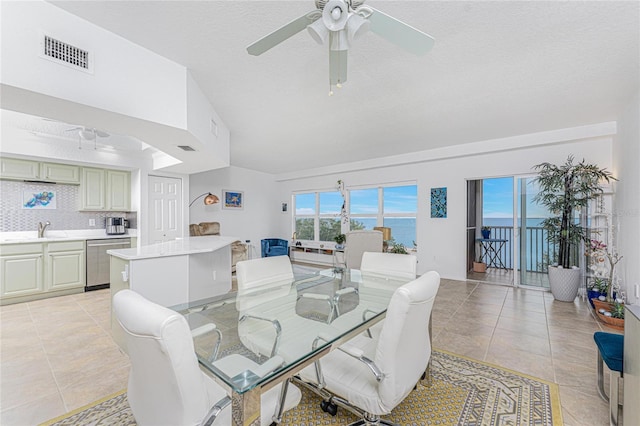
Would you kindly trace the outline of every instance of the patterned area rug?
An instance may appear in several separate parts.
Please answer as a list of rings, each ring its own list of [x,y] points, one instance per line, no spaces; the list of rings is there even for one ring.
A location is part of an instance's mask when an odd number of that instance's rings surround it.
[[[541,425],[558,426],[563,424],[562,420],[558,388],[556,384],[484,363],[441,351],[434,351],[432,358],[432,383],[430,387],[418,386],[386,419],[403,426],[442,425]],[[85,426],[123,426],[136,424],[128,404],[125,390],[41,425],[46,426],[80,425]],[[302,388],[303,396],[301,403],[294,409],[285,414],[282,425],[303,426],[333,426],[346,425],[356,420],[355,416],[343,409],[339,409],[335,418],[319,409],[319,397]]]

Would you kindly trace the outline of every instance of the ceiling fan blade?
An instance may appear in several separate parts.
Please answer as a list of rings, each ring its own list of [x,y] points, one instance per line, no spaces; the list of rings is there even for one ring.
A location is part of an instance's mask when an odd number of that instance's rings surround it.
[[[109,137],[110,135],[110,134],[101,130],[95,129],[93,129],[95,134],[100,137]]]
[[[336,51],[330,50],[329,62],[330,74],[330,85],[335,85],[345,83],[347,80],[347,50]]]
[[[64,130],[66,132],[81,130],[85,129],[82,127],[77,127],[73,128]]]
[[[282,27],[251,44],[247,48],[247,52],[251,55],[256,56],[260,55],[275,46],[279,44],[303,30],[309,25],[321,17],[321,13],[317,10],[314,10],[288,23]]]
[[[425,54],[432,48],[435,41],[433,37],[410,26],[374,8],[367,6],[373,12],[369,18],[371,25],[370,30],[389,41],[410,52],[419,55]]]

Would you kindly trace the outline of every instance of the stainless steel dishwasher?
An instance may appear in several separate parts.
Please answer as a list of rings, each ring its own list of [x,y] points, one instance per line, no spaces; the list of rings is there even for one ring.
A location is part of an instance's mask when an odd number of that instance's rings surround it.
[[[114,238],[112,239],[86,240],[86,284],[85,291],[95,290],[109,287],[110,281],[110,257],[106,252],[107,250],[127,248],[130,248],[131,241],[130,238]]]

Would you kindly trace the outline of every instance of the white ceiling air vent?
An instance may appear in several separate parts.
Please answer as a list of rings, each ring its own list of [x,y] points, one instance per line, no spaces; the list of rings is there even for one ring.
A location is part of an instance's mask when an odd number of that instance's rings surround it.
[[[56,39],[50,36],[43,34],[42,47],[40,56],[44,58],[88,72],[92,72],[92,65],[89,52],[80,48]]]
[[[189,146],[184,145],[182,146],[178,146],[178,148],[182,149],[184,151],[195,151],[195,149]]]

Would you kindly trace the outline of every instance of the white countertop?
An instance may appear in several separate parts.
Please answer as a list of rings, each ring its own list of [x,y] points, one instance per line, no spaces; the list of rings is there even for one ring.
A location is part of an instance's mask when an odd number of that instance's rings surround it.
[[[134,260],[155,258],[211,252],[230,245],[239,239],[234,237],[214,236],[199,236],[197,237],[190,237],[163,242],[135,248],[125,249],[108,250],[107,254],[126,260]]]
[[[124,238],[137,237],[137,229],[127,229],[127,234],[115,235],[107,235],[104,229],[68,230],[54,230],[46,229],[43,238],[38,238],[37,231],[35,231],[0,232],[0,244],[13,244],[41,242],[64,241],[87,240],[115,238]]]

